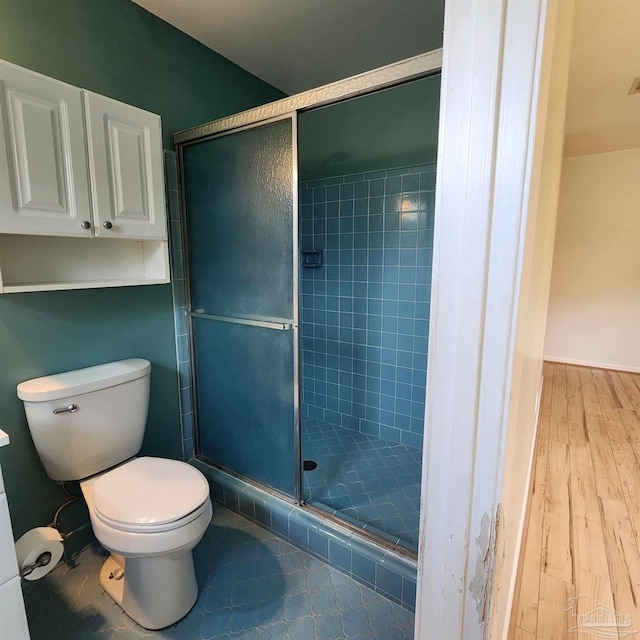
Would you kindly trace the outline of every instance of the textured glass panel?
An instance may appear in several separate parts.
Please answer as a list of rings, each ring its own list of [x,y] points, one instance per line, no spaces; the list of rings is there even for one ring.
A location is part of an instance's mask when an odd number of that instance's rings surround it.
[[[293,265],[292,242],[293,208],[293,190],[292,122],[288,119],[197,144],[185,149],[187,216],[193,309],[216,315],[267,320],[292,318]]]
[[[200,432],[200,453],[210,461],[291,495],[295,492],[293,349],[294,332],[276,330],[197,318],[193,318],[193,326],[198,385],[198,412]]]

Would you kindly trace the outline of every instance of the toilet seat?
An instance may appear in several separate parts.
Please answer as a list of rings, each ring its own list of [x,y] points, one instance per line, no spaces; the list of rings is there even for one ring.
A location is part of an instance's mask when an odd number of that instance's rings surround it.
[[[207,509],[209,505],[209,500],[205,500],[196,510],[177,520],[161,524],[150,524],[130,523],[113,520],[97,511],[95,513],[96,517],[104,524],[118,531],[136,533],[156,533],[170,531],[186,525],[200,517]]]
[[[130,461],[100,476],[95,482],[93,491],[94,511],[97,518],[108,526],[121,531],[139,533],[154,533],[172,530],[186,525],[201,516],[209,504],[209,486],[203,475],[189,464],[174,460],[149,457],[142,457]]]

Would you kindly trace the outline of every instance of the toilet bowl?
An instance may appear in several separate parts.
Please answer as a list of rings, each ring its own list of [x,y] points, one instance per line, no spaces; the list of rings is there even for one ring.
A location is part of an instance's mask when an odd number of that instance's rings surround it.
[[[82,481],[80,485],[88,507],[93,530],[98,540],[111,554],[101,570],[100,581],[104,589],[134,620],[147,629],[163,628],[182,618],[194,605],[198,592],[191,551],[203,536],[211,520],[212,510],[207,481],[198,470],[183,462],[158,458],[144,457],[128,461],[114,469]],[[167,588],[168,584],[178,588]]]
[[[148,410],[150,362],[140,359],[130,359],[26,381],[18,385],[18,395],[23,401],[34,444],[49,477],[58,481],[79,480],[89,511],[92,527],[97,539],[111,553],[100,571],[100,581],[104,589],[131,618],[147,629],[159,629],[175,623],[188,613],[197,599],[198,590],[191,551],[202,538],[211,520],[212,512],[208,482],[201,472],[185,462],[153,457],[136,457],[142,445]]]

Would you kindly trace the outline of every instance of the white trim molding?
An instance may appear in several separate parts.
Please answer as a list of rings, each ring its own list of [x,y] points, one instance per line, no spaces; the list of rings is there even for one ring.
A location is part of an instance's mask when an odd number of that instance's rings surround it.
[[[445,6],[445,21],[436,199],[436,227],[426,417],[415,639],[479,640],[488,636],[496,537],[500,516],[500,502],[522,267],[526,232],[538,94],[547,0],[448,0]]]
[[[548,355],[544,355],[544,361],[551,362],[600,369],[610,370],[633,373],[640,373],[640,367],[635,367],[610,363],[604,363],[568,358],[559,357]]]

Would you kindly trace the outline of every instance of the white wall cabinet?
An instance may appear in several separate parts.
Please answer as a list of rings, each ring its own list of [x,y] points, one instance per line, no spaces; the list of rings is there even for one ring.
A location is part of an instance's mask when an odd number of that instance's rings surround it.
[[[82,90],[5,63],[0,62],[0,107],[2,123],[0,130],[0,232],[74,236],[93,236],[91,227],[82,228],[82,219],[91,220],[87,161],[83,122]]]
[[[29,640],[29,633],[17,563],[10,519],[1,471],[0,472],[0,637],[15,640]],[[0,430],[0,447],[8,444],[9,440],[5,433]]]
[[[167,221],[164,185],[161,122],[157,115],[49,78],[0,60],[0,293],[164,283],[169,282]]]
[[[161,128],[160,117],[156,115],[90,92],[84,91],[84,99],[90,167],[92,201],[96,236],[144,239],[159,239],[166,238]]]

